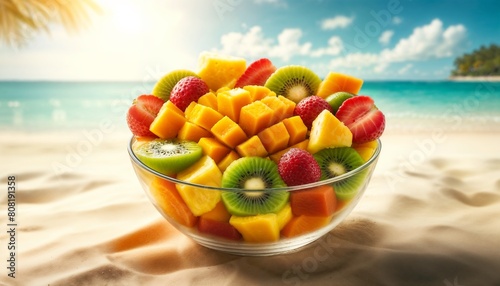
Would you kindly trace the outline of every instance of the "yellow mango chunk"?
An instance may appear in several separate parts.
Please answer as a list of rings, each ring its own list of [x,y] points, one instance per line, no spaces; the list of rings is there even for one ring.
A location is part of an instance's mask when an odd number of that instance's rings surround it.
[[[205,137],[212,137],[212,134],[207,130],[195,124],[188,121],[187,121],[179,131],[177,137],[177,138],[197,142],[202,138]]]
[[[369,160],[373,155],[378,145],[378,144],[377,140],[372,140],[374,141],[371,141],[359,144],[355,144],[353,143],[352,147],[357,151],[365,162]]]
[[[281,120],[288,118],[294,115],[294,112],[296,104],[295,102],[281,95],[280,94],[277,98],[285,104],[284,114],[282,116]]]
[[[218,111],[222,114],[228,117],[235,122],[239,122],[240,112],[242,107],[252,102],[250,95],[248,91],[241,88],[237,88],[222,92],[217,94],[217,101]]]
[[[354,94],[358,94],[363,84],[363,80],[352,76],[339,73],[330,72],[320,84],[316,95],[325,98],[334,93],[341,91],[348,92]]]
[[[197,103],[205,106],[210,107],[215,110],[217,110],[217,97],[215,93],[211,92],[208,93],[204,95],[199,98]]]
[[[309,139],[306,139],[302,141],[285,149],[279,151],[275,153],[270,155],[269,158],[278,164],[280,159],[282,156],[284,154],[292,148],[298,148],[307,151],[307,150]]]
[[[218,163],[232,150],[216,139],[212,137],[204,137],[199,140],[198,143],[202,148],[204,154],[209,156],[210,157],[217,163]]]
[[[212,91],[216,91],[222,87],[226,87],[233,88],[238,78],[246,71],[246,63],[245,59],[236,57],[222,55],[217,53],[207,52],[200,53],[198,64],[199,68],[197,73],[203,81],[204,80]]]
[[[181,197],[194,215],[199,216],[214,209],[217,204],[221,199],[220,192],[218,191],[202,188],[192,186],[178,183],[176,187]],[[182,171],[177,174],[177,179],[190,183],[216,187],[221,187],[222,174],[213,159],[206,155],[204,155],[200,160],[187,169]]]
[[[212,134],[220,141],[229,147],[234,149],[236,146],[248,139],[245,133],[238,124],[232,121],[229,117],[225,116],[217,122],[211,129]]]
[[[240,158],[239,154],[235,151],[233,150],[223,158],[218,164],[218,166],[222,173],[223,172],[224,172],[229,165],[234,161]]]
[[[288,146],[291,146],[296,144],[306,139],[308,129],[307,128],[300,116],[293,116],[283,120],[283,122],[287,130],[290,137],[288,144]]]
[[[269,154],[268,153],[265,148],[261,141],[257,135],[255,135],[250,138],[236,147],[236,150],[240,156],[245,157],[257,156],[258,157],[265,157]]]
[[[274,111],[265,104],[260,101],[256,101],[241,108],[239,124],[248,136],[252,136],[263,130],[271,125],[273,120]]]
[[[277,217],[278,225],[280,230],[291,220],[293,216],[292,209],[290,203],[287,203],[284,208],[277,213]]]
[[[191,111],[187,115],[187,120],[209,131],[213,126],[216,123],[224,116],[217,111],[209,107],[199,104],[195,104]]]
[[[269,96],[262,99],[261,98],[261,102],[268,106],[270,108],[274,111],[272,123],[271,124],[277,123],[281,121],[284,116],[287,109],[287,106],[277,97],[276,97]]]
[[[266,87],[262,86],[254,85],[247,85],[249,86],[245,86],[242,88],[248,91],[249,91],[251,97],[253,102],[254,101],[260,100],[263,98],[267,96],[272,95],[276,96],[276,94]]]
[[[352,144],[352,132],[328,110],[323,110],[315,119],[312,124],[307,150],[312,154],[313,154],[325,148],[342,147],[350,147]]]
[[[154,120],[150,126],[150,131],[159,137],[164,139],[168,139],[175,138],[180,130],[183,126],[186,121],[184,114],[181,110],[170,101],[166,101],[162,106],[159,112]]]
[[[268,153],[272,154],[283,149],[287,148],[290,137],[286,128],[283,122],[279,122],[269,127],[258,133],[258,136]]]
[[[241,217],[233,215],[228,222],[232,225],[242,234],[243,238],[246,242],[273,242],[279,240],[280,235],[280,231],[278,222],[277,215],[273,213],[266,214],[253,216]]]

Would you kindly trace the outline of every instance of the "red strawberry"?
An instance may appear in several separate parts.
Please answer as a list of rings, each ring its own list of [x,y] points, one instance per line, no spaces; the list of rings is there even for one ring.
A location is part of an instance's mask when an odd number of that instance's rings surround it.
[[[311,183],[319,181],[321,176],[321,170],[319,165],[312,155],[308,152],[304,150],[297,148],[292,148],[284,154],[280,159],[278,165],[278,170],[280,175],[285,183],[289,186],[293,186]]]
[[[258,85],[263,86],[272,73],[276,72],[276,68],[268,58],[262,58],[250,64],[245,71],[236,82],[235,87],[242,87],[248,85]]]
[[[187,76],[178,81],[176,85],[173,88],[170,95],[170,101],[180,109],[184,111],[190,103],[194,101],[196,102],[200,97],[209,92],[209,88],[207,84],[201,79],[194,76]]]
[[[385,116],[375,105],[373,99],[367,96],[363,96],[355,96],[344,101],[336,113],[336,117],[350,129],[353,135],[353,143],[362,143],[374,140],[381,136],[385,127]]]
[[[162,106],[164,102],[163,100],[153,95],[141,95],[133,101],[133,105],[129,109],[127,115],[127,123],[132,133],[137,136],[146,137],[157,137],[149,129],[151,124],[157,115]]]
[[[308,96],[301,100],[295,107],[294,114],[300,116],[306,126],[310,129],[314,120],[322,111],[326,109],[333,112],[331,107],[329,103],[324,99],[318,96]]]

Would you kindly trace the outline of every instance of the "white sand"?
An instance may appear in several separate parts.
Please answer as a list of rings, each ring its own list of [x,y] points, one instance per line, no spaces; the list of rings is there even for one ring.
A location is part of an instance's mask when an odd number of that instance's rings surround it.
[[[500,285],[500,134],[477,133],[455,134],[392,134],[388,131],[383,137],[383,150],[374,177],[364,197],[344,223],[318,241],[296,253],[271,257],[242,257],[224,254],[198,246],[165,222],[152,206],[141,189],[130,164],[126,150],[128,134],[104,134],[102,141],[96,136],[93,142],[82,134],[65,135],[55,134],[32,135],[22,134],[2,134],[0,140],[2,194],[0,204],[0,220],[4,229],[0,234],[0,258],[3,262],[0,272],[0,285],[276,285]],[[7,175],[16,175],[17,229],[16,279],[10,278],[6,267],[8,235],[7,231]],[[53,166],[64,166],[65,174],[57,174]]]

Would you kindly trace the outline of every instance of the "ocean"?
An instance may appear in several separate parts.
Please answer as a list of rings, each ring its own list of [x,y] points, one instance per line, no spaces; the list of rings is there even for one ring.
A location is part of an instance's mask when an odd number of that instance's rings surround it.
[[[18,130],[30,132],[39,132],[59,130],[78,131],[111,124],[114,128],[127,130],[125,118],[127,110],[134,98],[141,94],[148,94],[152,89],[155,82],[44,82],[6,81],[0,83],[0,130]],[[374,98],[378,108],[383,111],[387,119],[387,129],[407,131],[427,130],[446,127],[448,131],[500,131],[500,82],[467,82],[433,81],[426,82],[416,81],[366,81],[359,94],[368,95]]]

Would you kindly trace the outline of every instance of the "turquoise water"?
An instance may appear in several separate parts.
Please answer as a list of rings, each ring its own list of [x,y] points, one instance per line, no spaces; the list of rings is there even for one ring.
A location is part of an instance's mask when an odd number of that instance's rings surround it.
[[[28,131],[63,130],[78,130],[97,127],[104,122],[117,128],[126,130],[125,114],[133,99],[138,95],[150,92],[154,83],[148,82],[20,82],[0,82],[0,130],[10,130],[14,129]],[[378,82],[365,82],[360,94],[372,96],[378,106],[387,116],[387,128],[396,129],[427,129],[444,124],[456,130],[490,130],[500,131],[500,83],[486,82],[450,82],[446,81],[424,82],[382,81]]]

